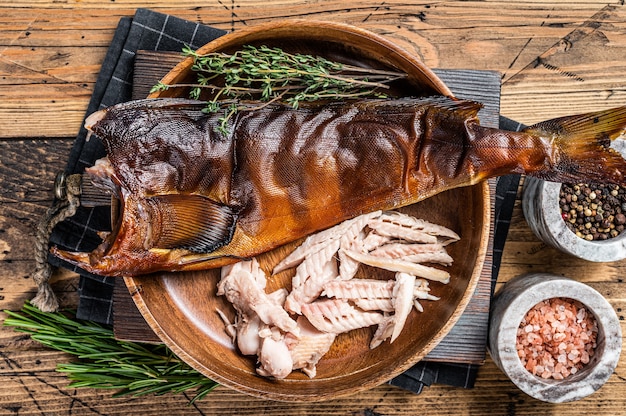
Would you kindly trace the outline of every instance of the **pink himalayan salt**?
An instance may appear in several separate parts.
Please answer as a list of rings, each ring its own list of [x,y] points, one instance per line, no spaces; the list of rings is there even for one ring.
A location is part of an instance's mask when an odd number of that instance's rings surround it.
[[[561,298],[552,298],[539,303],[529,310],[521,322],[517,334],[517,352],[523,366],[531,373],[544,378],[563,379],[571,374],[577,373],[583,366],[589,362],[595,351],[597,334],[597,324],[593,315],[589,313],[583,305],[574,300]]]

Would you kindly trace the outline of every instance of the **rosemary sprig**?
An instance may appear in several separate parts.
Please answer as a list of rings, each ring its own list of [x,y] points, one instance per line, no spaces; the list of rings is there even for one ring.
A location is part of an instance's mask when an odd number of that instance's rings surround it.
[[[13,327],[17,331],[29,333],[32,339],[50,348],[76,356],[79,360],[75,362],[57,364],[57,371],[65,373],[72,382],[68,387],[73,388],[86,387],[118,390],[113,397],[127,395],[138,396],[150,394],[161,395],[168,393],[179,393],[194,389],[194,395],[190,403],[202,398],[218,385],[186,364],[164,345],[155,345],[115,340],[112,329],[96,323],[73,318],[71,312],[45,313],[27,302],[19,313],[11,311],[3,311],[9,316],[2,325]]]
[[[226,125],[229,119],[241,109],[251,109],[233,104],[233,100],[254,100],[262,102],[281,100],[296,108],[303,102],[309,102],[323,99],[342,100],[366,97],[385,98],[390,83],[407,75],[397,72],[358,67],[329,60],[322,57],[303,54],[291,54],[279,48],[245,45],[242,49],[231,54],[218,52],[201,55],[188,47],[183,48],[183,54],[193,58],[192,70],[196,73],[197,83],[168,85],[160,82],[152,88],[152,92],[166,90],[173,87],[190,87],[189,98],[200,99],[203,91],[208,91],[212,96],[204,111],[212,113],[224,110],[219,129],[222,133],[227,133]],[[221,108],[224,99],[229,100],[226,109]]]

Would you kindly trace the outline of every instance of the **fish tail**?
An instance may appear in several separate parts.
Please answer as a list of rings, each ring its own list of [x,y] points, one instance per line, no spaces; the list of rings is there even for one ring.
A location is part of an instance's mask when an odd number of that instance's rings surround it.
[[[541,137],[551,142],[550,168],[532,172],[527,172],[528,175],[555,182],[589,182],[626,184],[624,177],[626,170],[626,161],[620,153],[610,146],[613,141],[626,133],[626,106],[602,111],[566,117],[557,118],[539,123],[524,129],[523,133]]]

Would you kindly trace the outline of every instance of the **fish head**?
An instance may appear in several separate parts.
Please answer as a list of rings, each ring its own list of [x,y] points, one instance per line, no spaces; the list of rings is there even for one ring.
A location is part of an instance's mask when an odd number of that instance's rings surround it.
[[[85,119],[84,126],[89,132],[94,134],[101,139],[109,151],[111,146],[117,144],[127,144],[144,135],[152,129],[157,119],[164,116],[162,107],[164,103],[160,100],[137,100],[115,105],[95,112],[91,114]]]
[[[111,195],[111,232],[103,235],[103,242],[91,253],[67,252],[54,247],[53,254],[87,271],[101,275],[134,275],[150,273],[157,270],[185,270],[201,261],[210,261],[214,251],[228,244],[232,239],[238,216],[237,209],[226,204],[224,195],[204,195],[199,188],[207,183],[207,170],[211,169],[213,159],[205,163],[198,153],[198,144],[205,136],[201,123],[195,123],[202,116],[202,103],[190,100],[141,100],[120,104],[95,112],[85,119],[85,128],[103,142],[107,155],[85,170],[93,185]],[[218,141],[216,146],[222,146],[214,153],[230,155],[231,149],[228,142]],[[234,262],[225,260],[216,263]],[[223,174],[230,176],[230,170]]]
[[[216,267],[236,261],[235,259],[213,255],[216,250],[228,244],[232,239],[236,227],[238,212],[227,205],[216,202],[207,197],[195,194],[171,192],[154,195],[126,188],[120,181],[109,159],[105,157],[97,161],[93,166],[86,169],[86,174],[91,179],[90,183],[111,196],[111,232],[101,233],[102,243],[90,253],[72,252],[53,247],[52,254],[91,273],[108,276],[145,274],[160,270],[187,270],[202,262],[207,268],[209,263],[214,263]]]
[[[218,267],[235,262],[241,259],[216,254],[217,250],[231,241],[235,228],[236,216],[232,216],[228,208],[211,206],[205,207],[204,201],[197,198],[177,195],[146,198],[130,194],[122,190],[120,200],[114,201],[119,207],[117,216],[112,216],[112,231],[108,233],[101,233],[102,243],[91,252],[76,252],[63,250],[57,247],[50,248],[52,254],[90,273],[106,276],[130,276],[143,275],[163,270],[175,271],[194,270],[202,263],[202,268]],[[193,206],[198,203],[204,206]]]

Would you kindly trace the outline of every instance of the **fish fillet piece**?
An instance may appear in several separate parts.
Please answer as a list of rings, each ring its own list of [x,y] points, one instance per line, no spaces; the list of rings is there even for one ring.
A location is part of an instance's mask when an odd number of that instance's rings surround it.
[[[387,211],[377,218],[378,221],[387,222],[414,230],[420,230],[430,235],[438,236],[446,245],[452,242],[460,240],[460,236],[452,230],[446,227],[426,221],[426,220],[410,216],[408,216],[396,211]]]
[[[316,275],[322,273],[334,257],[339,247],[339,239],[331,241],[319,249],[321,250],[308,254],[296,268],[296,273],[292,279],[292,289],[300,287],[303,285],[310,279]]]
[[[279,305],[268,296],[264,291],[265,283],[259,283],[259,271],[263,277],[265,275],[260,268],[256,259],[249,261],[239,262],[228,268],[223,272],[222,277],[217,287],[217,295],[224,295],[233,305],[238,312],[244,315],[250,315],[255,312],[262,322],[269,325],[274,325],[286,332],[293,332],[297,335],[298,329],[296,321],[291,318],[284,308]]]
[[[362,328],[377,324],[381,322],[383,318],[382,313],[367,311],[361,311],[352,306],[347,301],[335,299],[330,299],[326,300],[318,300],[309,304],[302,305],[302,313],[314,327],[323,332],[338,334],[350,331],[355,329]]]
[[[353,279],[347,281],[339,280],[331,281],[325,284],[322,294],[327,297],[333,297],[339,299],[351,299],[349,300],[364,299],[391,298],[395,282],[394,280],[358,279]]]
[[[357,274],[359,267],[360,263],[352,258],[345,253],[346,249],[341,247],[337,254],[339,261],[339,277],[343,280],[349,280],[353,278]]]
[[[284,339],[276,340],[272,337],[265,337],[262,342],[262,346],[258,355],[258,360],[260,365],[257,369],[257,374],[267,377],[273,377],[278,379],[282,379],[288,376],[293,371],[293,361],[290,352]]]
[[[94,274],[118,276],[140,275],[158,271],[204,270],[251,258],[363,214],[380,210],[386,211],[413,204],[449,189],[477,184],[489,178],[518,172],[557,182],[595,182],[625,184],[626,161],[608,145],[626,129],[626,107],[561,118],[539,123],[518,133],[483,127],[478,121],[479,103],[440,96],[428,97],[307,104],[295,109],[286,104],[274,103],[240,112],[229,121],[227,136],[217,130],[222,114],[204,114],[205,102],[179,99],[150,99],[118,104],[88,116],[84,126],[103,142],[107,160],[85,170],[88,175],[116,199],[122,214],[103,243],[90,253],[76,253],[53,247],[52,254]]]
[[[452,264],[453,260],[451,256],[446,251],[443,245],[439,243],[429,244],[416,244],[390,243],[378,247],[369,253],[371,256],[399,259],[416,263],[436,263],[448,266]]]
[[[400,334],[404,326],[410,312],[413,306],[415,281],[416,281],[416,277],[406,273],[396,273],[396,283],[393,289],[394,321],[394,325],[391,336],[390,342],[393,342]]]
[[[370,221],[368,225],[375,230],[377,234],[388,237],[392,239],[401,239],[414,242],[435,244],[437,241],[437,237],[421,230],[414,229],[402,226],[403,225],[396,224],[378,219]]]
[[[255,313],[249,316],[242,317],[236,325],[237,329],[236,334],[236,343],[239,350],[243,355],[257,355],[261,347],[262,340],[259,333],[263,324],[259,316]]]
[[[305,317],[301,316],[296,320],[300,328],[300,336],[297,338],[290,334],[285,335],[285,341],[291,355],[294,370],[300,369],[311,378],[314,378],[316,374],[316,366],[319,361],[329,350],[336,337],[336,334],[324,332],[320,331],[310,324]]]
[[[384,312],[394,312],[394,290],[397,284],[396,280],[354,279],[347,281],[339,280],[329,281],[324,288],[321,296],[352,301],[359,309],[371,311],[378,310]],[[439,298],[430,294],[430,288],[427,280],[423,279],[415,279],[411,300],[415,302],[415,306],[420,312],[424,311],[420,303],[419,305],[418,299],[427,300],[439,300]]]
[[[359,299],[354,299],[353,301],[358,308],[365,311],[372,311],[393,312],[394,308],[393,299],[391,297],[387,298]]]
[[[345,231],[340,240],[340,246],[337,254],[339,259],[339,274],[341,279],[346,280],[352,279],[357,273],[359,266],[359,262],[346,255],[345,250],[365,251],[362,241],[367,235],[364,229],[370,218],[375,218],[379,213],[377,212],[372,215],[360,216],[363,220],[355,223]]]
[[[292,290],[287,297],[285,304],[285,309],[290,312],[300,314],[301,310],[303,304],[309,303],[318,298],[322,291],[325,284],[334,279],[338,278],[339,274],[336,261],[333,257],[339,246],[339,239],[332,246],[328,246],[329,250],[325,250],[317,252],[306,258],[296,269],[296,274],[292,280]]]
[[[417,291],[421,297],[425,290],[423,282],[412,275],[405,273],[397,273],[391,302],[393,306],[393,313],[386,313],[383,319],[379,324],[370,342],[370,348],[376,348],[389,338],[391,343],[399,336],[405,324],[410,312],[414,306],[420,310],[421,306],[418,307],[419,303],[415,304]]]
[[[372,349],[376,348],[382,344],[386,340],[390,338],[393,332],[395,321],[395,317],[389,314],[385,314],[383,320],[379,323],[375,332],[371,339],[369,347]]]
[[[353,279],[348,281],[338,280],[334,280],[325,284],[322,296],[331,297],[356,301],[361,300],[388,299],[392,298],[395,284],[395,280],[359,279]],[[424,279],[416,279],[413,294],[416,299],[438,300],[439,298],[430,294],[430,289],[428,281]]]
[[[242,355],[257,355],[261,347],[262,339],[260,333],[268,326],[262,322],[258,314],[251,310],[244,314],[238,312],[236,321],[234,325],[235,329],[235,333],[233,339]],[[268,294],[268,299],[277,305],[282,307],[288,293],[286,289],[282,288]]]
[[[443,270],[403,260],[395,259],[391,259],[374,256],[370,254],[365,254],[354,251],[346,251],[346,254],[352,258],[364,264],[396,272],[404,272],[431,280],[440,282],[445,284],[449,283],[450,278],[450,274]]]
[[[338,256],[340,263],[340,278],[344,280],[352,279],[356,274],[359,268],[360,262],[354,259],[347,254],[346,251],[354,251],[362,253],[366,253],[383,244],[389,241],[390,237],[377,235],[374,231],[370,230],[366,234],[363,230],[357,237],[347,236],[341,240],[340,250],[338,252]]]
[[[333,245],[344,237],[356,236],[367,224],[370,219],[380,215],[382,211],[377,211],[361,215],[357,217],[347,220],[335,226],[308,236],[303,243],[275,266],[273,270],[273,275],[287,269],[294,267],[312,254],[326,249],[328,245]]]
[[[381,246],[385,245],[391,241],[391,237],[379,235],[375,231],[371,231],[364,237],[360,243],[360,250],[356,250],[359,251],[366,252],[370,252]],[[346,247],[346,249],[350,249],[350,247]]]
[[[416,279],[414,291],[414,295],[415,299],[432,300],[439,300],[440,298],[436,296],[430,294],[430,289],[428,281],[424,279]]]

